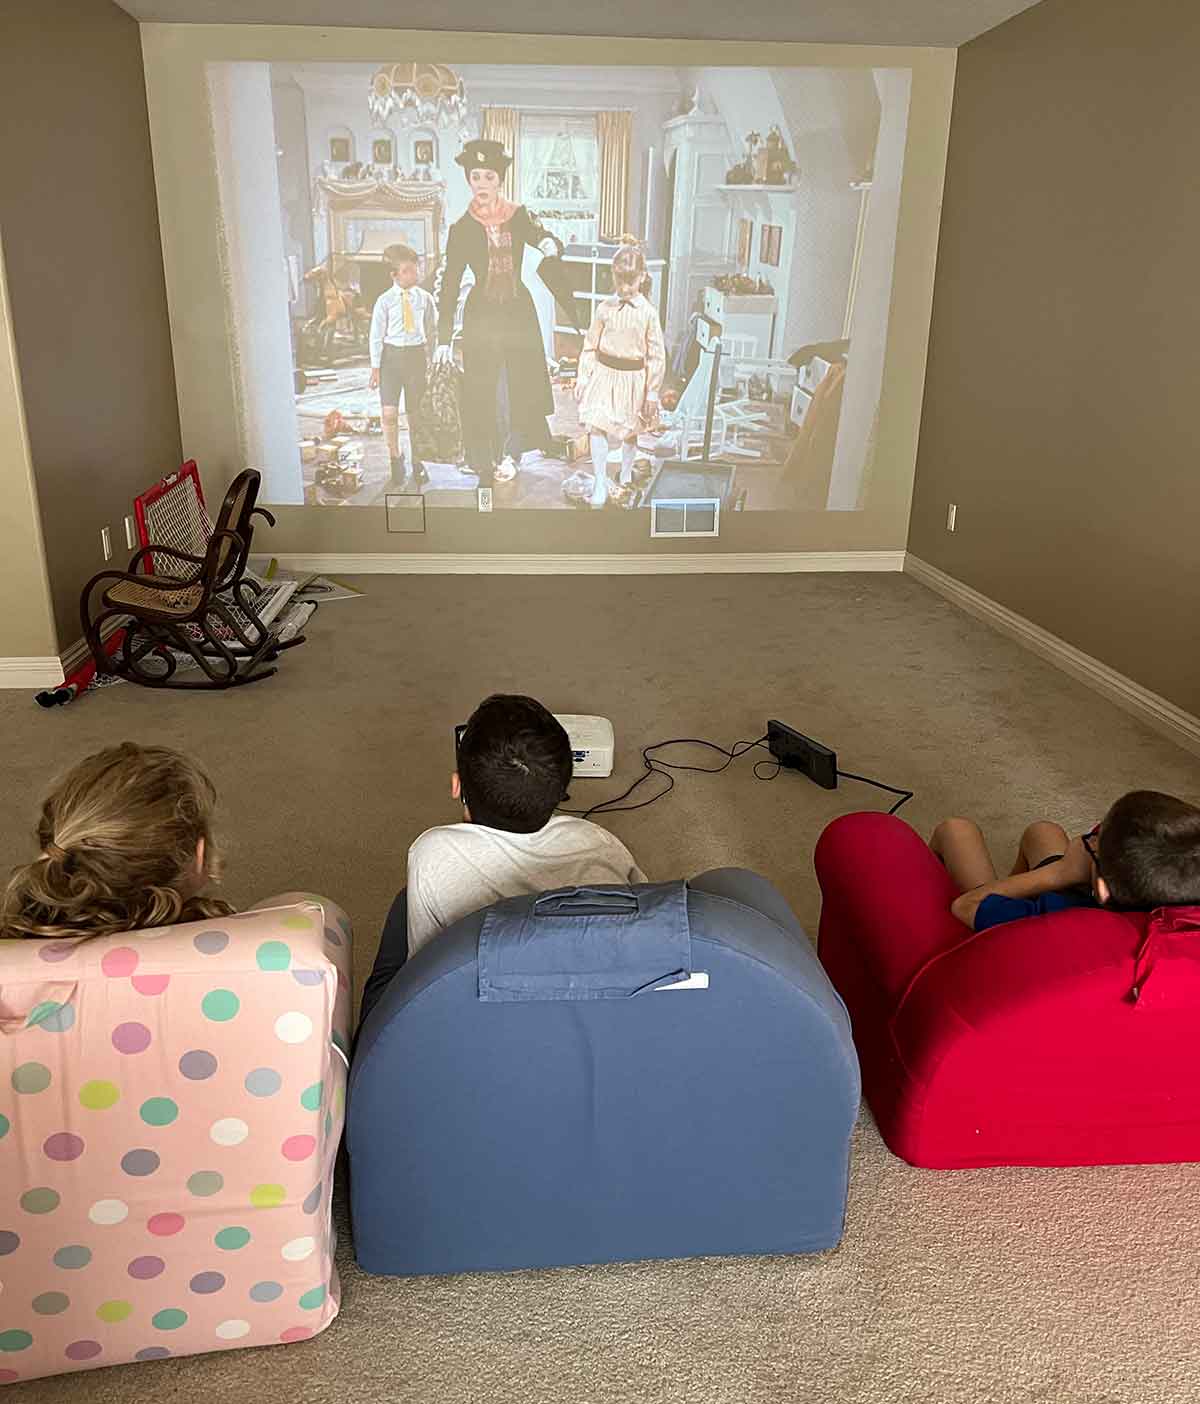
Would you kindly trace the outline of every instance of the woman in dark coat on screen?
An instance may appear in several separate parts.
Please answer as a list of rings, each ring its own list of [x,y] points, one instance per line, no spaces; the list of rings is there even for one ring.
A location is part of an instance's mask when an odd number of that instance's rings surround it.
[[[541,330],[534,303],[520,275],[526,245],[556,258],[563,248],[522,206],[512,204],[500,194],[500,183],[512,160],[499,142],[482,139],[468,143],[456,160],[464,170],[474,195],[467,211],[450,227],[444,267],[436,288],[439,314],[436,362],[452,363],[451,342],[461,282],[469,265],[475,280],[464,307],[462,334],[463,361],[462,414],[466,459],[482,485],[512,480],[521,451],[549,448],[550,436],[546,421],[554,406]]]

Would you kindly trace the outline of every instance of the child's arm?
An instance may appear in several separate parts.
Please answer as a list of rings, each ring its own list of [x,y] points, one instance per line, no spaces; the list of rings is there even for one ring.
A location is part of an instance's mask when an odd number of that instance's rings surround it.
[[[1054,862],[1033,870],[1015,874],[980,886],[963,893],[952,903],[951,910],[955,917],[973,929],[975,915],[982,902],[992,894],[1027,900],[1089,882],[1092,871],[1091,860],[1081,838],[1071,839],[1066,855]]]
[[[369,337],[369,346],[370,364],[373,375],[377,374],[380,368],[385,331],[386,313],[383,305],[386,292],[376,300],[373,309]]]
[[[576,395],[581,394],[592,374],[596,365],[595,355],[601,340],[603,328],[602,310],[598,307],[588,328],[579,357],[576,375]]]

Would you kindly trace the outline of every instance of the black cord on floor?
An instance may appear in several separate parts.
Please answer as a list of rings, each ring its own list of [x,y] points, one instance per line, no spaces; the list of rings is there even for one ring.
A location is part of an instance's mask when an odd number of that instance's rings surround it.
[[[754,740],[737,741],[732,748],[727,749],[715,743],[699,738],[674,738],[654,743],[642,749],[644,772],[621,794],[600,802],[583,811],[560,808],[558,812],[589,818],[596,813],[627,812],[645,807],[662,798],[675,787],[673,771],[690,771],[713,774],[720,773],[737,759],[756,747],[765,747],[766,735]],[[711,767],[665,761],[652,754],[666,747],[681,744],[699,745],[715,751],[727,758],[719,765]],[[621,804],[651,776],[660,775],[668,781],[667,785],[648,799],[629,805]],[[755,777],[761,780],[773,780],[780,767],[776,761],[774,773],[765,776],[758,773],[758,766],[766,762],[758,761],[754,768]]]
[[[560,808],[557,812],[588,818],[597,813],[628,812],[649,806],[671,792],[675,784],[673,771],[689,771],[712,774],[722,773],[734,761],[757,747],[769,750],[766,734],[756,740],[740,740],[728,749],[702,738],[671,738],[642,748],[644,772],[620,794],[583,810]],[[669,746],[682,744],[697,745],[713,750],[727,758],[719,765],[708,767],[662,760],[655,753]],[[872,778],[838,769],[838,777],[864,783],[900,797],[886,813],[893,815],[915,795],[913,791],[888,785]],[[660,775],[667,780],[666,786],[647,799],[629,805],[621,804],[654,774]],[[757,780],[768,781],[775,779],[783,767],[773,756],[771,761],[757,760],[752,770]],[[760,773],[759,766],[774,765],[769,775]]]
[[[852,779],[902,797],[887,811],[889,815],[894,815],[914,795],[913,791],[890,786],[871,778],[838,769],[836,773],[839,777]]]

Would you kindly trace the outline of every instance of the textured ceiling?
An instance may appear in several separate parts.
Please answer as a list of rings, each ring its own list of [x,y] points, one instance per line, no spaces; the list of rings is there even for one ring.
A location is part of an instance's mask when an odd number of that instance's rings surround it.
[[[606,0],[593,0],[589,5],[535,0],[449,0],[418,5],[409,0],[116,0],[133,17],[148,22],[291,24],[534,34],[611,36],[957,47],[1028,8],[1037,0],[789,0],[750,0],[731,5],[728,0]]]

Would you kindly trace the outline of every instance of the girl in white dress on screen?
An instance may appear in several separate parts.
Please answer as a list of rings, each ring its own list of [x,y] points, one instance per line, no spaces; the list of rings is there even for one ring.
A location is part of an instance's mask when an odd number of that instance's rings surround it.
[[[609,486],[607,464],[611,442],[621,443],[620,483],[631,484],[638,434],[657,423],[659,398],[665,373],[665,347],[657,312],[643,294],[648,281],[644,255],[637,239],[625,235],[611,265],[615,294],[598,304],[580,355],[576,386],[580,420],[589,433],[595,480],[590,506],[600,508],[608,501]]]

